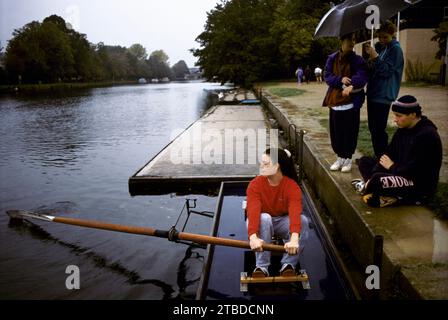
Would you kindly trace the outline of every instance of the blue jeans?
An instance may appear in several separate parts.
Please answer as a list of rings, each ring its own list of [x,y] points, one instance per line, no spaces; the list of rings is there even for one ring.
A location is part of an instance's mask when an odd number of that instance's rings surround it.
[[[267,213],[261,213],[260,220],[259,238],[261,238],[266,243],[271,243],[272,237],[273,235],[281,237],[285,243],[289,241],[290,237],[290,228],[289,215],[274,217]],[[299,255],[303,250],[304,246],[303,245],[308,236],[308,232],[309,228],[308,223],[308,218],[302,214],[301,217],[301,233],[299,243],[299,252],[295,255],[289,255],[288,253],[284,253],[280,264],[291,264],[295,268],[299,260]],[[262,252],[256,252],[256,266],[268,268],[270,264],[271,252],[269,251],[264,251]],[[248,225],[248,219],[245,224]]]
[[[386,104],[369,101],[369,98],[367,101],[368,125],[371,136],[372,144],[376,157],[379,159],[383,155],[386,150],[388,143],[388,135],[386,131],[387,124],[390,108],[390,104]]]

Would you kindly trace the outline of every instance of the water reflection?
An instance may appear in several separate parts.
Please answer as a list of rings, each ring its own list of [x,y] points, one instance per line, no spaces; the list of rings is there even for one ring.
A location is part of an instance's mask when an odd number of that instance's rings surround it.
[[[0,212],[0,298],[101,299],[155,299],[192,298],[202,265],[204,250],[190,248],[161,239],[141,237],[55,224],[36,224],[38,227],[12,225],[4,212],[15,208],[65,216],[166,229],[170,227],[184,202],[184,197],[158,196],[130,198],[128,190],[128,178],[139,168],[162,149],[169,141],[172,128],[186,128],[208,108],[204,88],[216,89],[220,86],[201,83],[172,83],[161,85],[125,86],[84,90],[68,95],[52,94],[52,96],[0,98],[0,153]],[[85,275],[82,290],[67,292],[64,286],[65,276],[64,270],[67,264],[77,264]],[[209,234],[210,220],[194,220],[192,232]],[[201,209],[211,211],[215,206],[215,198],[198,196]]]

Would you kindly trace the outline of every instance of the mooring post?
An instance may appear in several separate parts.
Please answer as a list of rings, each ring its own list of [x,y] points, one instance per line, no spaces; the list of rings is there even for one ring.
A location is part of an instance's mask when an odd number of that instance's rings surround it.
[[[304,144],[303,139],[304,141],[304,136],[306,132],[305,130],[301,129],[299,132],[299,150],[298,154],[299,170],[299,175],[298,180],[299,178],[299,183],[301,183],[303,178],[304,173],[303,164],[303,156]]]

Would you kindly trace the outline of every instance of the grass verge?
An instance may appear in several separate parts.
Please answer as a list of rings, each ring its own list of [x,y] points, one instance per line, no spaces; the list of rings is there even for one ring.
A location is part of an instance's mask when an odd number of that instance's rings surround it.
[[[268,88],[270,89],[268,90],[273,94],[280,97],[289,97],[301,95],[307,91],[301,89],[295,88],[287,88],[277,87]]]

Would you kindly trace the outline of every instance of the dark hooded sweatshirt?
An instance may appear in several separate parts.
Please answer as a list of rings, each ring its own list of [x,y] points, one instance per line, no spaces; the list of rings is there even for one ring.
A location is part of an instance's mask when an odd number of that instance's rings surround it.
[[[415,185],[418,196],[429,196],[436,191],[442,159],[442,144],[436,127],[433,122],[423,115],[420,121],[412,128],[399,128],[394,135],[391,142],[385,153],[394,161],[394,165],[390,169],[393,174],[402,176],[412,180]]]

